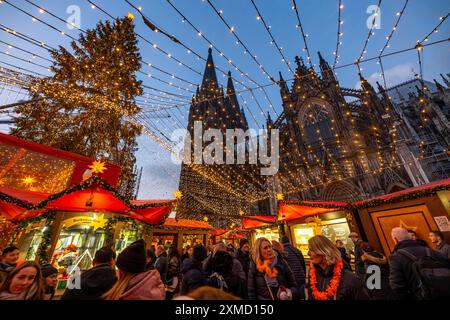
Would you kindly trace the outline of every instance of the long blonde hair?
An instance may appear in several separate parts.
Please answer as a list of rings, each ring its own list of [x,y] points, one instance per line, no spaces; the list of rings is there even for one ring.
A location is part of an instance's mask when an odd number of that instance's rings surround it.
[[[315,254],[323,256],[327,265],[334,265],[337,261],[341,259],[341,255],[338,249],[329,239],[324,236],[320,235],[316,235],[308,240],[309,250],[313,251]]]
[[[130,281],[135,274],[125,272],[119,269],[119,276],[117,281],[111,289],[102,296],[106,300],[119,300],[121,295],[122,295],[128,286]]]
[[[252,257],[255,263],[258,261],[262,261],[261,256],[261,246],[264,241],[267,241],[271,246],[271,242],[266,238],[263,237],[256,239],[254,247],[253,245],[252,253]]]

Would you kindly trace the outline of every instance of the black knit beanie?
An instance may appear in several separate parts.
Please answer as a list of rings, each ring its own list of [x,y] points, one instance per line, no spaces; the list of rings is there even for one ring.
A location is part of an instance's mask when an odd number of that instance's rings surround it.
[[[249,242],[247,239],[243,238],[241,240],[240,238],[239,247],[240,248],[241,248],[245,245],[250,243]]]
[[[135,274],[140,273],[145,271],[146,261],[146,256],[145,241],[141,239],[131,244],[127,247],[118,255],[116,263],[117,267],[121,270],[127,272]]]
[[[54,274],[58,274],[58,270],[50,264],[46,264],[41,267],[42,278],[44,278],[44,279]]]

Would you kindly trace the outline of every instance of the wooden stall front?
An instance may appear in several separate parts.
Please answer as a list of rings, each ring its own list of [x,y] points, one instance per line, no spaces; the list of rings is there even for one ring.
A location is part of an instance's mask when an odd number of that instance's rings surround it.
[[[170,244],[175,244],[180,254],[187,245],[191,246],[200,243],[207,245],[208,241],[208,234],[213,228],[209,223],[202,221],[183,219],[167,218],[161,226],[155,226],[149,229],[148,233],[144,237],[149,248],[152,246],[156,246],[160,244],[167,246]]]
[[[432,249],[435,246],[429,240],[429,232],[432,230],[440,230],[444,234],[446,242],[450,242],[450,224],[449,220],[450,212],[450,179],[438,181],[428,184],[404,190],[384,196],[352,204],[358,208],[358,214],[364,229],[364,236],[376,249],[380,250],[389,256],[393,250],[395,245],[390,234],[393,227],[402,227],[415,232],[417,237],[427,242]]]

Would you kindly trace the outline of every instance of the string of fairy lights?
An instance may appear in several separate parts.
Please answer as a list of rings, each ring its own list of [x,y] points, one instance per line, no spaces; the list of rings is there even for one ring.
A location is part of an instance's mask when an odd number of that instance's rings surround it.
[[[293,0],[292,10],[296,11],[295,12],[298,24],[297,23],[296,28],[299,28],[301,33],[302,38],[304,45],[303,52],[304,50],[307,54],[307,60],[309,64],[311,69],[313,69],[313,66],[312,59],[308,45],[307,38],[309,35],[305,33],[303,26],[303,24],[301,20],[296,0]]]
[[[387,39],[387,41],[381,52],[376,58],[381,62],[381,58],[382,58],[389,55],[396,54],[394,53],[393,53],[386,55],[383,54],[385,50],[385,49],[389,47],[389,43],[391,39],[393,34],[397,28],[399,22],[408,1],[405,1],[405,4],[395,24],[393,29]],[[223,19],[223,17],[222,13],[215,8],[211,3],[209,0],[208,2],[216,12],[221,19],[227,26],[232,34],[236,37],[237,37],[239,44],[243,45],[245,50],[247,50],[245,44],[241,42],[235,32],[234,27],[230,27],[226,20]],[[359,64],[368,61],[373,60],[372,58],[366,59],[365,60],[363,55],[367,52],[366,51],[367,44],[371,36],[373,36],[373,32],[369,32],[368,38],[367,38],[362,51],[357,61],[358,68],[359,68]],[[341,33],[339,27],[341,25],[340,21],[341,21],[340,17],[341,11],[341,1],[339,1],[339,5],[338,32],[338,39],[336,49],[335,62],[333,66],[333,70],[337,62],[339,45],[342,44],[340,40]],[[425,37],[423,41],[420,42],[421,44],[428,41],[428,37],[433,33],[435,33],[448,16],[448,13],[446,17],[441,17],[441,21],[439,25],[429,34]],[[307,35],[304,34],[303,29],[301,26],[301,22],[299,19],[299,27],[301,27],[301,31],[302,32],[306,50],[308,55],[308,61],[311,65],[311,60],[308,47],[307,48],[306,37]],[[175,75],[171,73],[168,72],[164,74],[172,77],[172,79],[176,79],[186,83],[194,85],[193,83],[188,80],[184,81],[185,79],[178,77]],[[186,101],[186,106],[190,105],[188,101],[188,97],[186,96],[177,96],[173,93],[169,93],[169,97],[173,94],[174,97],[182,98],[187,100],[179,100],[178,102]],[[165,100],[168,102],[164,103],[162,102],[158,106],[162,108],[161,110],[165,110],[166,108],[164,107],[168,106],[168,110],[171,104],[169,100]],[[329,154],[330,157],[332,157],[332,154],[330,150],[326,149],[322,139],[323,138],[321,135],[320,140],[322,140],[321,147],[322,147],[324,152]],[[27,72],[41,76],[45,76],[37,73],[27,69],[22,68],[21,70],[20,67],[17,69]],[[252,2],[260,17],[262,17],[255,3],[252,0]],[[214,98],[206,98],[205,100],[209,102],[210,101],[219,99],[216,97],[212,97]],[[260,89],[262,86],[257,86],[251,90],[247,90],[251,93],[256,89]],[[263,20],[263,23],[266,29],[271,35],[270,30],[264,21]],[[262,66],[255,58],[255,62],[258,63],[263,72],[264,74],[265,70]],[[298,18],[299,17],[296,5],[295,0],[293,1],[295,9],[293,8],[297,13]],[[162,93],[162,91],[157,91],[161,89],[154,88],[148,89],[157,92]],[[421,45],[417,50],[419,53],[423,49],[424,45]],[[42,43],[36,42],[34,43],[42,47],[46,46]],[[277,47],[278,50],[280,48],[279,47],[274,38],[272,38],[273,41]],[[175,108],[179,111],[182,116],[180,109],[179,110],[180,105],[177,105]],[[57,31],[64,35],[58,28],[51,28]],[[449,40],[447,39],[446,39],[439,42],[432,43],[434,44],[444,42]],[[166,81],[165,85],[173,85],[173,83]],[[343,168],[337,168],[332,170],[337,174],[337,170]],[[27,61],[26,59],[22,59],[23,62],[34,62],[32,61]],[[227,188],[232,188],[233,184],[227,186]],[[43,9],[43,13],[49,13],[49,12]],[[35,21],[39,21],[42,22],[42,20],[40,19],[35,19]],[[388,168],[387,166],[383,167],[380,170]],[[373,22],[372,26],[371,31],[373,30],[374,24]],[[22,51],[29,54],[33,54],[30,52]],[[253,58],[253,54],[251,52],[247,51],[252,56]],[[381,0],[379,2],[378,8],[381,4]],[[30,15],[20,9],[18,10],[20,10],[30,16]],[[246,90],[243,90],[239,93],[244,92],[246,92]],[[262,108],[260,106],[258,107],[262,110],[260,111],[263,112]],[[421,58],[419,54],[419,61],[421,61]],[[284,61],[288,66],[289,66],[288,62]],[[246,180],[242,180],[241,182],[247,182]],[[241,72],[241,77],[244,73],[245,76],[245,73]],[[159,101],[151,101],[156,103],[154,105]],[[267,74],[266,75],[270,78],[268,79],[272,78]],[[240,96],[237,90],[237,95]],[[379,150],[376,152],[380,152],[380,149],[376,149]],[[316,157],[315,152],[313,157]],[[43,22],[43,23],[48,25],[50,27],[47,23]],[[384,80],[384,82],[386,88],[386,83]],[[34,16],[31,15],[33,20]],[[280,54],[282,54],[281,50],[280,49]],[[99,8],[96,5],[95,8]],[[51,60],[46,59],[50,62]],[[10,66],[15,66],[10,64]],[[346,67],[344,66],[339,66],[342,67]],[[162,100],[164,98],[162,97],[161,97]],[[250,111],[252,110],[249,107]],[[271,80],[273,81],[273,77]],[[253,113],[252,116],[254,118]],[[147,120],[151,121],[151,119]],[[256,119],[254,119],[255,121],[256,123]],[[5,2],[9,3],[8,1]],[[19,50],[21,49],[16,48]],[[268,85],[263,86],[265,87]],[[293,186],[293,184],[290,185]],[[375,17],[374,20],[375,22]],[[4,54],[6,53],[1,53]],[[14,57],[17,58],[19,57]],[[46,66],[41,66],[44,67]],[[383,73],[384,75],[384,70]],[[320,181],[323,182],[325,181]],[[284,55],[283,58],[284,59]]]
[[[364,57],[364,56],[367,52],[367,46],[369,42],[371,37],[375,35],[375,33],[373,30],[377,25],[376,21],[379,14],[379,9],[381,8],[382,0],[378,0],[376,7],[375,14],[374,12],[373,17],[369,31],[360,54],[359,55],[355,62],[355,63],[358,68],[359,72],[361,72],[360,66],[360,62]]]
[[[271,39],[271,44],[273,44],[276,48],[280,55],[281,55],[282,59],[281,61],[286,64],[287,67],[289,72],[294,75],[295,73],[290,66],[291,64],[286,58],[282,51],[284,49],[280,46],[279,46],[271,31],[271,26],[267,24],[260,10],[256,4],[254,0],[250,0],[257,13],[257,20],[260,20],[263,24],[264,27],[269,35]]]
[[[341,37],[343,36],[343,32],[341,30],[342,26],[344,22],[342,19],[342,13],[344,6],[344,5],[341,0],[339,0],[338,3],[338,17],[337,36],[336,46],[333,53],[334,57],[333,67],[333,71],[339,62],[338,60],[340,57],[339,52],[339,48],[342,43]]]

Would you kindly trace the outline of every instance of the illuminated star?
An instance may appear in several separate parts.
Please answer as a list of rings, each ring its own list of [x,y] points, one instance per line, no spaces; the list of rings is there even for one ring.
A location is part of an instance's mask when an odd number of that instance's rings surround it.
[[[35,178],[31,177],[32,176],[28,176],[24,178],[23,177],[22,182],[27,186],[28,186],[34,183],[35,182]]]
[[[282,193],[278,193],[277,196],[277,200],[280,200],[278,201],[283,200],[284,197]]]
[[[174,192],[174,197],[177,199],[181,199],[182,195],[182,192],[178,190]]]
[[[128,18],[131,20],[134,20],[134,15],[130,12],[128,12],[127,17]]]
[[[242,210],[240,210],[239,213],[239,215],[243,216],[244,215],[244,211]]]
[[[97,160],[93,162],[89,167],[92,171],[92,173],[102,173],[107,169],[104,162],[98,161]]]

